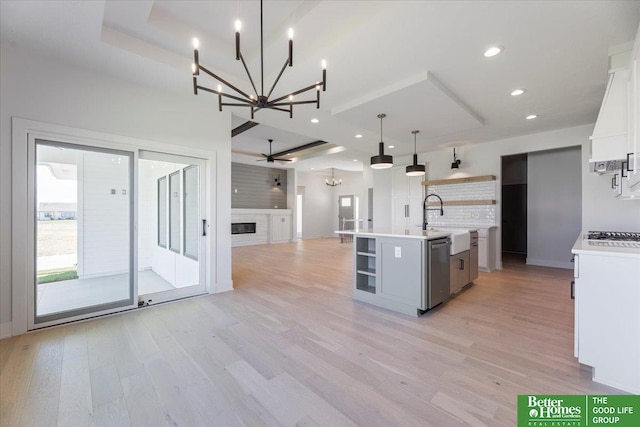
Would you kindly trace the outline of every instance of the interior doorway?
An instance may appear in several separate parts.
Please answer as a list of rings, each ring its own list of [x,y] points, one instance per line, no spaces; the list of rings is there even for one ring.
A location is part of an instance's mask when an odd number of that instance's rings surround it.
[[[297,239],[302,239],[302,230],[303,224],[302,219],[303,205],[303,194],[296,194],[296,233]]]
[[[582,228],[582,155],[580,145],[579,146],[532,152],[502,158],[502,197],[501,201],[502,225],[502,247],[503,265],[523,264],[556,268],[573,269],[571,250]]]
[[[502,254],[503,264],[526,264],[527,250],[527,197],[528,155],[525,153],[516,155],[502,157],[502,166],[501,170],[502,184],[501,222],[502,228]]]

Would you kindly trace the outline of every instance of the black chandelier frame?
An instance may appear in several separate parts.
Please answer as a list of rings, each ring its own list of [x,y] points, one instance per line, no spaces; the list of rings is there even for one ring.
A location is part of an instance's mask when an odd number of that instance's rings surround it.
[[[274,99],[269,99],[286,68],[293,66],[293,33],[291,28],[289,32],[288,56],[285,61],[269,92],[265,95],[264,88],[264,49],[263,26],[263,1],[260,0],[260,54],[261,90],[259,94],[241,51],[240,44],[240,28],[236,25],[235,42],[236,59],[241,61],[251,84],[255,95],[250,95],[203,66],[199,61],[199,41],[194,38],[194,63],[192,67],[193,77],[193,91],[196,96],[200,90],[218,95],[218,102],[219,112],[224,106],[235,107],[246,107],[250,108],[252,120],[256,111],[263,109],[270,109],[289,113],[289,117],[293,118],[293,105],[316,104],[316,108],[320,109],[320,89],[326,92],[327,78],[326,62],[322,60],[322,80],[288,94]],[[218,85],[218,91],[198,84],[198,79],[201,71],[236,92],[239,96],[223,92],[221,85]],[[294,96],[316,89],[316,99],[293,101]],[[238,102],[226,102],[222,99],[230,99]]]

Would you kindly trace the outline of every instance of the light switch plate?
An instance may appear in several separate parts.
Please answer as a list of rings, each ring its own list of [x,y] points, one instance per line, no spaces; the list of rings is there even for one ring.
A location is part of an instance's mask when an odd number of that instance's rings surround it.
[[[395,249],[395,257],[397,258],[401,258],[401,247],[394,247]]]

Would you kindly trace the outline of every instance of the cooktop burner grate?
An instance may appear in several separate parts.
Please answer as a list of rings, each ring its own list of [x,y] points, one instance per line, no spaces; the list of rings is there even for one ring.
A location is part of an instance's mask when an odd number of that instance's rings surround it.
[[[585,239],[591,241],[598,241],[621,242],[640,242],[640,232],[623,232],[601,231],[588,231],[584,236]]]

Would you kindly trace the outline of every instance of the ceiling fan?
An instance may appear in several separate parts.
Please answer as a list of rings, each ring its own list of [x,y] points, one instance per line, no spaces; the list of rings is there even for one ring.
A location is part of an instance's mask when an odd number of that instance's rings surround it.
[[[265,157],[258,161],[265,161],[265,159],[268,163],[272,163],[275,161],[294,161],[294,159],[290,159],[280,158],[280,156],[289,155],[298,152],[308,152],[316,147],[323,145],[330,146],[333,144],[329,144],[325,141],[315,141],[308,143],[295,147],[290,148],[286,150],[276,153],[272,153],[271,146],[273,140],[269,140],[270,146],[269,155],[264,154],[260,153],[256,153],[232,148],[233,153],[258,157]]]
[[[273,139],[268,139],[269,145],[269,155],[267,155],[263,153],[260,154],[266,158],[264,159],[260,159],[256,161],[265,161],[265,160],[269,163],[274,163],[274,161],[289,162],[293,160],[289,159],[281,158],[276,157],[282,153],[280,153],[272,154],[272,145]]]

